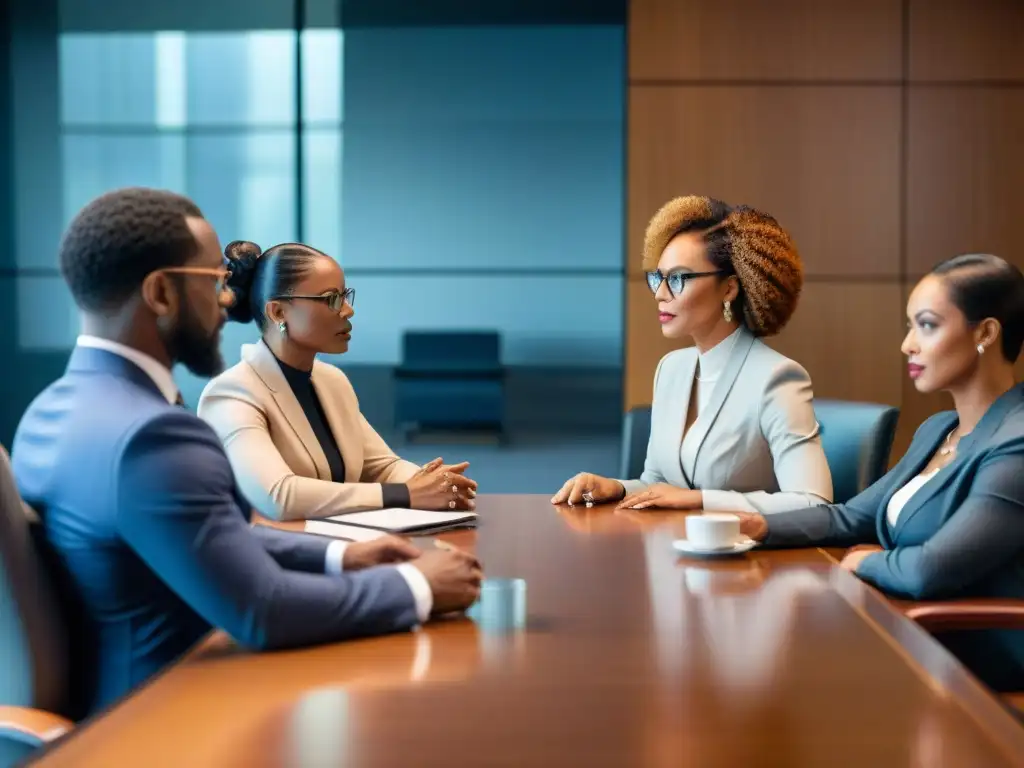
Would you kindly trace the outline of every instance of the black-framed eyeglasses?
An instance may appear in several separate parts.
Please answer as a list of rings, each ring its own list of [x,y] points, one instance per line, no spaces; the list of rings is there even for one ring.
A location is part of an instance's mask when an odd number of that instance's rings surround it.
[[[687,281],[694,278],[709,276],[720,276],[728,274],[726,270],[720,270],[704,272],[670,271],[667,275],[658,270],[646,272],[647,284],[653,295],[657,293],[663,282],[667,282],[669,291],[673,298],[678,297],[685,287]]]
[[[271,297],[271,300],[285,300],[300,299],[324,302],[332,312],[339,312],[346,303],[354,307],[355,288],[348,288],[343,291],[333,291],[319,295],[302,295],[286,294]]]

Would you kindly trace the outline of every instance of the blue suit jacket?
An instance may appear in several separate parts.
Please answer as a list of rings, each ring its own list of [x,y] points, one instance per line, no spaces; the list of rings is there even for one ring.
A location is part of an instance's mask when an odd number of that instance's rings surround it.
[[[922,424],[905,456],[888,474],[846,504],[821,506],[766,516],[769,530],[766,546],[848,546],[864,543],[879,543],[885,551],[868,556],[856,570],[859,577],[892,595],[916,600],[995,597],[1024,599],[1024,385],[1017,385],[994,403],[973,430],[959,442],[956,459],[925,483],[907,502],[893,527],[887,520],[887,506],[894,493],[919,474],[958,422],[955,412],[938,413]],[[1009,676],[1024,682],[1024,632],[986,633],[979,643],[969,642],[961,654],[972,668],[997,687],[1009,687]],[[1004,684],[984,672],[989,667]]]
[[[104,350],[75,348],[65,375],[36,398],[19,423],[12,451],[13,466],[21,495],[42,517],[44,542],[68,611],[76,654],[72,661],[73,716],[81,717],[121,696],[181,655],[213,626],[225,630],[241,645],[255,649],[294,647],[410,628],[417,622],[415,600],[403,577],[394,567],[377,567],[336,577],[323,574],[328,539],[249,525],[250,507],[238,493],[231,468],[219,440],[207,424],[184,409],[168,404],[150,378],[132,362]]]

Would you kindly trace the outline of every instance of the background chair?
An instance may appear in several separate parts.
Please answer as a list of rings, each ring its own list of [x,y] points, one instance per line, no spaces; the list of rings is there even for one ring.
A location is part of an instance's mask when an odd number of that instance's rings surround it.
[[[493,433],[500,439],[504,433],[504,369],[501,363],[500,336],[497,332],[465,332],[417,331],[404,334],[402,363],[395,371],[395,417],[397,425],[409,435],[418,430],[455,430]]]
[[[834,503],[845,503],[875,482],[887,472],[900,410],[892,406],[824,399],[814,401],[814,407],[820,427],[823,447],[832,474]]]
[[[814,407],[820,425],[823,447],[832,473],[835,503],[843,503],[867,488],[887,471],[899,413],[898,409],[890,406],[832,400],[816,400]],[[637,479],[642,472],[650,433],[651,406],[634,407],[625,414],[620,465],[620,478]]]
[[[638,406],[627,411],[624,417],[619,477],[623,479],[638,479],[643,471],[650,434],[651,426],[651,406]]]
[[[46,742],[59,736],[72,727],[72,723],[58,714],[66,711],[68,670],[66,635],[54,591],[33,540],[31,527],[35,516],[18,495],[7,452],[0,446],[0,768],[12,765]]]

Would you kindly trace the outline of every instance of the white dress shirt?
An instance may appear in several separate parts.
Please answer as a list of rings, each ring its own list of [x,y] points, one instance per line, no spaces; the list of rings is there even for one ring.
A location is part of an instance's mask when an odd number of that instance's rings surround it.
[[[78,346],[103,350],[122,357],[135,364],[150,377],[168,403],[173,404],[178,400],[179,390],[169,369],[153,357],[138,350],[110,340],[84,334],[79,336],[76,342]],[[432,610],[432,592],[425,576],[415,567],[408,563],[396,565],[398,571],[405,579],[414,597],[420,622],[425,622],[429,617]],[[349,542],[334,540],[328,546],[325,557],[325,575],[340,575],[344,569],[344,553]]]
[[[936,469],[929,473],[916,476],[909,481],[893,495],[888,503],[886,511],[889,525],[895,527],[903,509],[913,496],[933,477],[940,471]]]

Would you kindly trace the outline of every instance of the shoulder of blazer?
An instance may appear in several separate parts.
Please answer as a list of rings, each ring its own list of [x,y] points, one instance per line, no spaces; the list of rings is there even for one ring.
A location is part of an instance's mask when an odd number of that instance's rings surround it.
[[[125,432],[117,447],[116,458],[119,463],[141,442],[158,438],[162,441],[170,437],[180,444],[180,449],[196,452],[200,454],[212,448],[218,456],[224,456],[223,447],[217,434],[208,423],[185,409],[173,406],[167,408],[140,414]]]
[[[336,366],[317,359],[314,363],[313,376],[315,381],[320,387],[325,385],[337,396],[350,400],[358,406],[358,398],[353,386],[345,373]]]
[[[1006,416],[993,433],[984,448],[989,453],[997,452],[1002,456],[1017,454],[1024,455],[1024,401],[1014,407]]]
[[[249,363],[241,361],[209,381],[204,388],[197,406],[197,412],[201,417],[204,406],[210,398],[221,397],[238,399],[263,409],[263,402],[265,398],[272,397],[270,391]]]
[[[698,353],[695,346],[688,347],[672,351],[663,356],[656,367],[653,384],[653,390],[656,392],[661,381],[667,381],[676,370],[685,365],[691,363]]]
[[[755,339],[740,375],[748,385],[756,383],[759,389],[766,389],[769,384],[780,379],[798,379],[810,381],[809,373],[800,363],[780,353],[766,344],[760,339]]]

